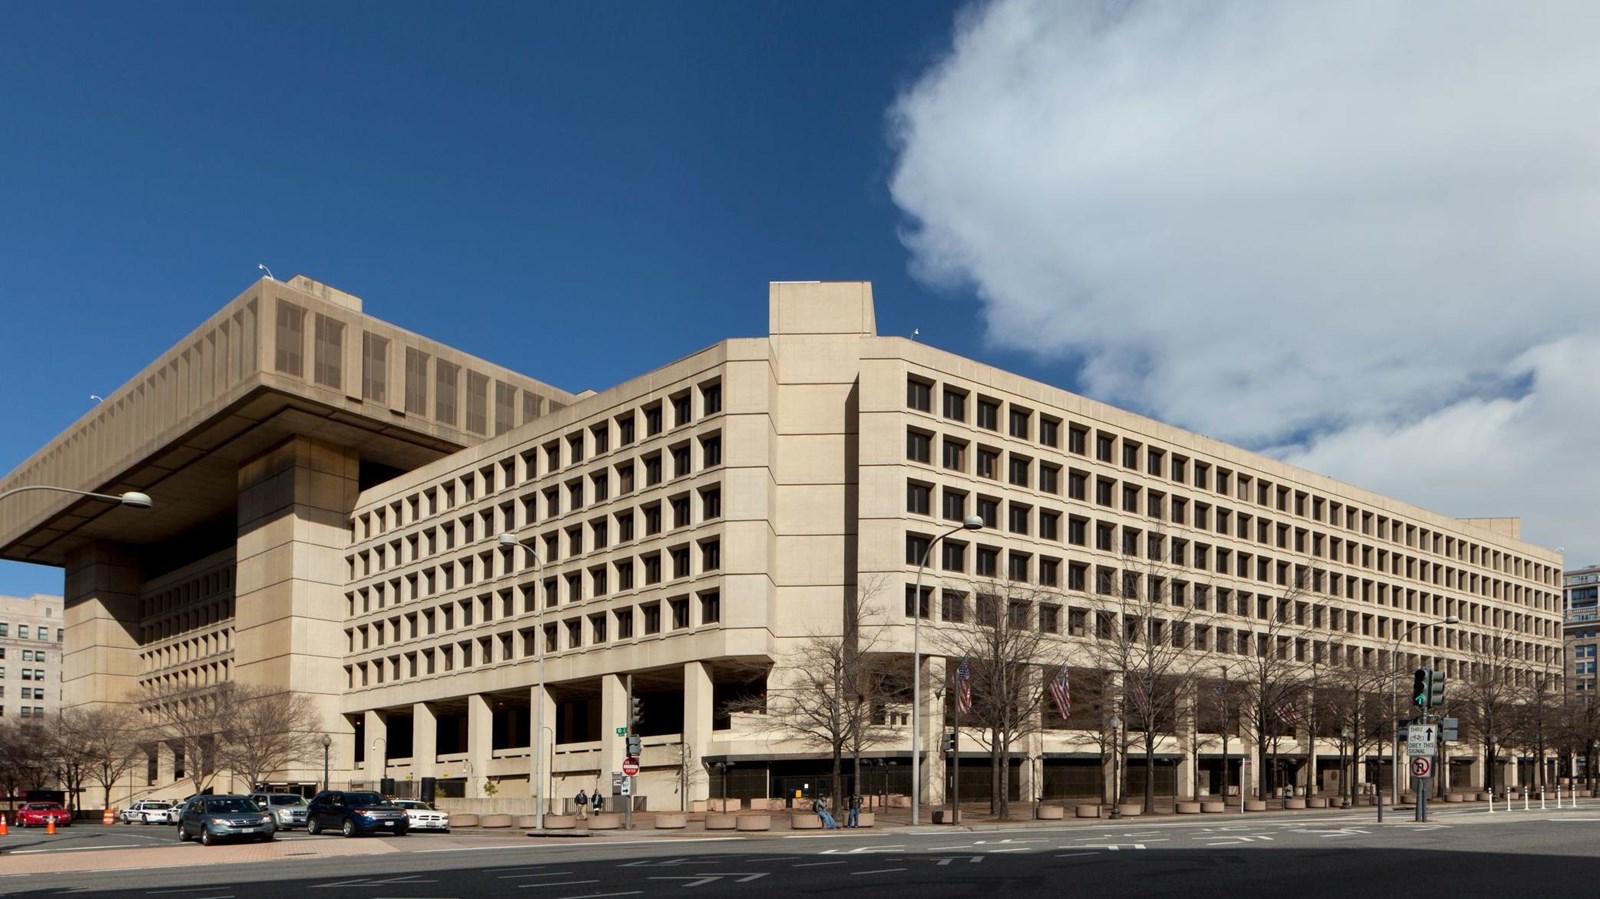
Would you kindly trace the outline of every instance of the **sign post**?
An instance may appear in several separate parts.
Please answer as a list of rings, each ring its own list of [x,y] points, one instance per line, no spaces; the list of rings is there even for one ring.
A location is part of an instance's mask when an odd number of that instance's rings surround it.
[[[1424,721],[1413,724],[1407,731],[1407,753],[1410,758],[1410,770],[1415,782],[1417,797],[1415,820],[1419,822],[1427,822],[1427,794],[1430,786],[1428,782],[1431,777],[1434,757],[1437,750],[1437,739],[1440,727],[1436,724]]]

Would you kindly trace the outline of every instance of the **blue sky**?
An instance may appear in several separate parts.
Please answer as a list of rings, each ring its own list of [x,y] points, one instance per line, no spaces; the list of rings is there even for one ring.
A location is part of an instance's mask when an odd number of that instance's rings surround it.
[[[766,282],[787,279],[872,279],[882,331],[901,334],[919,326],[931,342],[976,355],[975,306],[957,291],[932,291],[912,280],[887,182],[893,159],[886,114],[896,95],[949,48],[956,3],[807,2],[419,4],[415,3],[7,4],[0,11],[0,84],[6,84],[0,158],[0,301],[6,323],[0,357],[0,469],[9,471],[86,410],[91,394],[107,394],[270,266],[280,279],[301,272],[363,297],[370,313],[573,391],[607,386],[726,337],[765,334]],[[0,593],[59,592],[56,570],[0,564]],[[594,339],[611,345],[603,354],[584,349]]]
[[[1536,17],[1497,0],[1144,3],[995,0],[639,2],[621,3],[0,3],[0,470],[10,470],[253,280],[262,261],[282,279],[301,272],[365,298],[367,312],[572,391],[608,386],[727,337],[765,334],[767,281],[864,278],[875,283],[879,327],[1094,397],[1455,517],[1522,517],[1524,537],[1582,564],[1600,560],[1600,417],[1573,413],[1600,405],[1594,296],[1600,293],[1600,133],[1589,110],[1600,87],[1600,6],[1586,0],[1547,0]],[[59,572],[0,563],[0,594],[60,590]]]

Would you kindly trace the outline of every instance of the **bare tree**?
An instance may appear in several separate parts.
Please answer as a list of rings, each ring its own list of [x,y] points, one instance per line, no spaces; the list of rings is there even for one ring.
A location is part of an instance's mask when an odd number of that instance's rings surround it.
[[[985,735],[979,739],[991,753],[991,811],[1003,819],[1009,816],[1010,757],[1015,744],[1042,729],[1043,710],[1049,694],[1048,682],[1067,662],[1066,647],[1056,635],[1065,609],[1057,596],[1030,590],[1022,583],[981,582],[974,584],[975,600],[973,624],[966,624],[965,597],[950,596],[950,601],[964,604],[955,622],[950,614],[933,639],[941,655],[968,662],[973,709],[963,718]]]
[[[194,793],[201,793],[219,770],[220,752],[226,742],[228,727],[235,712],[234,703],[236,684],[224,683],[191,688],[148,685],[136,694],[151,738],[166,743],[183,762],[182,773],[192,784]]]
[[[1341,791],[1348,804],[1355,804],[1360,760],[1370,748],[1381,748],[1386,737],[1389,717],[1386,690],[1391,680],[1387,671],[1357,666],[1334,665],[1322,675],[1322,685],[1313,699],[1317,718],[1322,724],[1322,735],[1337,738],[1342,754],[1350,759],[1349,770],[1341,772]]]
[[[1509,741],[1516,716],[1515,707],[1521,694],[1517,673],[1524,671],[1524,663],[1516,657],[1516,646],[1512,638],[1498,631],[1469,634],[1469,661],[1457,669],[1462,673],[1447,698],[1450,707],[1458,710],[1465,726],[1485,751],[1484,790],[1494,791],[1496,759],[1503,743]]]
[[[1310,599],[1312,588],[1320,582],[1320,573],[1304,565],[1293,565],[1279,561],[1276,582],[1289,585],[1282,595],[1218,591],[1219,611],[1224,611],[1222,604],[1231,600],[1239,617],[1254,617],[1260,624],[1252,631],[1238,630],[1236,637],[1244,696],[1244,716],[1241,723],[1254,742],[1262,770],[1257,773],[1256,796],[1265,797],[1275,785],[1275,764],[1266,764],[1269,754],[1276,764],[1280,739],[1292,736],[1298,720],[1298,706],[1308,687],[1306,651],[1316,612]]]
[[[122,705],[109,705],[82,709],[69,709],[62,713],[62,731],[73,734],[76,741],[83,746],[88,759],[87,776],[102,788],[104,808],[110,808],[112,804],[111,792],[114,785],[130,772],[142,755],[140,744],[143,736],[143,726],[137,714],[129,707]]]
[[[1200,658],[1192,652],[1195,612],[1193,585],[1179,578],[1185,571],[1169,565],[1169,539],[1157,530],[1144,535],[1124,528],[1121,571],[1102,568],[1096,571],[1096,638],[1087,645],[1096,665],[1111,674],[1112,703],[1124,724],[1124,749],[1136,737],[1144,757],[1143,809],[1153,812],[1155,750],[1163,735],[1177,735],[1180,713],[1184,712],[1192,692],[1192,673]]]
[[[281,689],[247,685],[234,685],[231,691],[233,706],[220,733],[217,749],[220,766],[247,780],[253,788],[266,780],[268,775],[315,756],[321,748],[322,719],[312,700],[306,696]]]
[[[11,807],[14,811],[14,799],[18,794],[31,789],[45,789],[50,781],[52,770],[52,738],[49,730],[36,719],[13,719],[8,721],[0,721],[0,786],[13,801]]]

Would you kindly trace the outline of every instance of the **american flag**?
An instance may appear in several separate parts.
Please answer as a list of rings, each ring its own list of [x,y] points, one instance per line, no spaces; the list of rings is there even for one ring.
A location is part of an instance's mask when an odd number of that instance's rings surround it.
[[[963,658],[957,670],[956,675],[958,683],[958,707],[961,714],[969,714],[972,707],[971,670],[967,659]]]
[[[1050,690],[1059,713],[1063,720],[1070,719],[1071,703],[1071,698],[1068,667],[1064,664],[1050,684]]]
[[[1298,716],[1294,707],[1291,703],[1285,703],[1276,707],[1275,711],[1279,718],[1285,723],[1291,726],[1298,726]]]

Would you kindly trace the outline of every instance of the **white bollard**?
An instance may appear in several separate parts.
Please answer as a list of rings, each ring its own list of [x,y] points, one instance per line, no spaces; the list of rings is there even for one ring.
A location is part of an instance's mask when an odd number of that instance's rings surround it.
[[[1562,799],[1561,790],[1558,784],[1556,791],[1556,809],[1562,809]]]
[[[1546,810],[1546,788],[1541,788],[1540,792],[1541,802],[1541,811]],[[1559,786],[1557,788],[1559,791]]]
[[[1524,797],[1524,811],[1529,810],[1529,796],[1528,792],[1525,788],[1523,791]]]
[[[1489,813],[1494,813],[1494,803],[1493,792],[1491,788],[1487,793],[1489,805],[1488,808]]]

